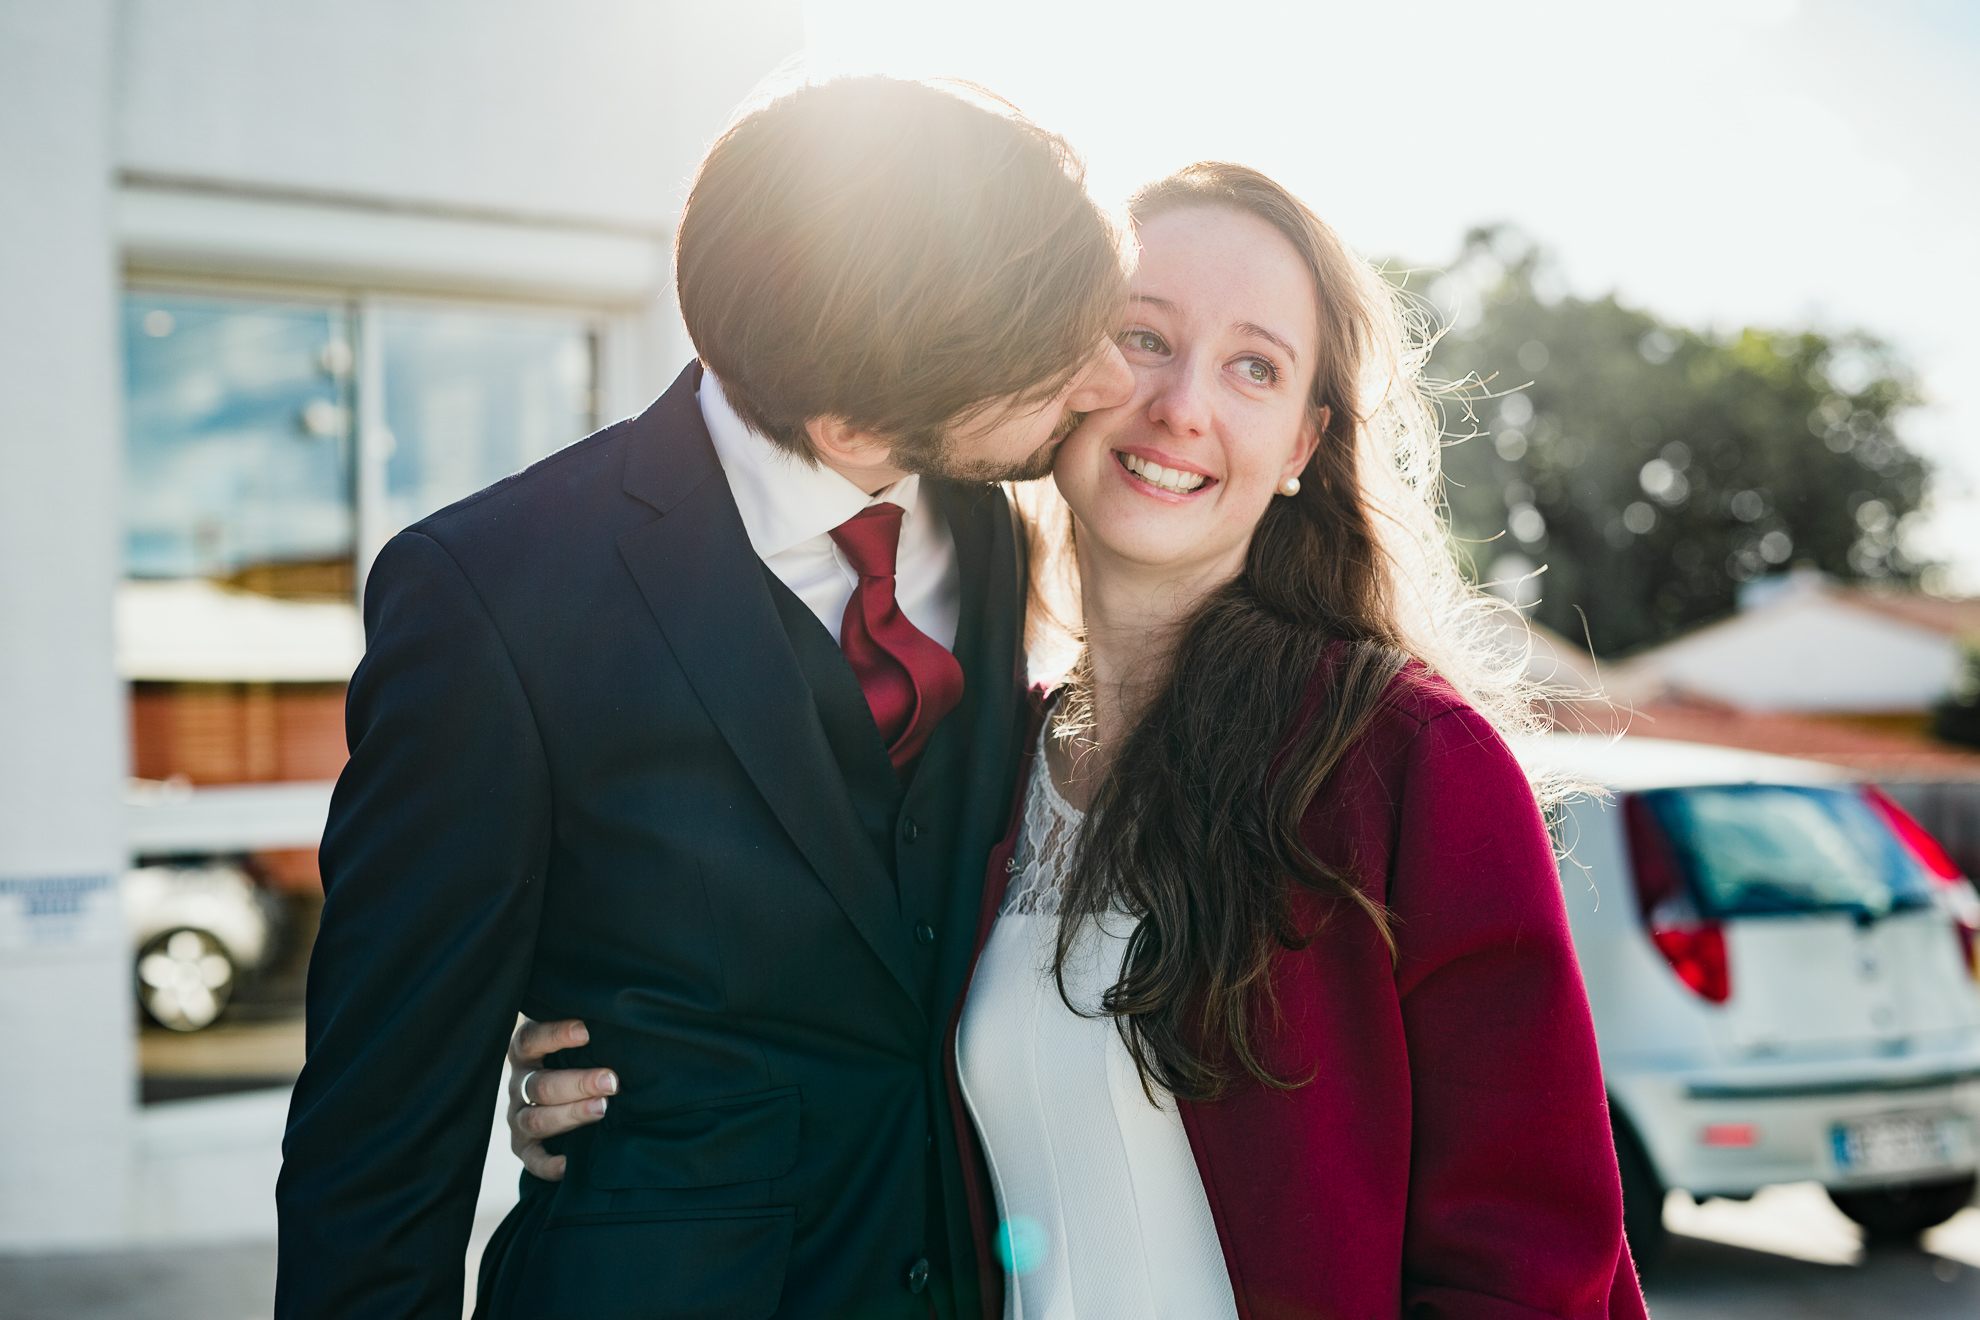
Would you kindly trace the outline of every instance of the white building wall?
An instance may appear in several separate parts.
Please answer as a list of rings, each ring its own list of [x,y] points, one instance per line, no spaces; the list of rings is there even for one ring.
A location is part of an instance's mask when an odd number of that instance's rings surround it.
[[[13,1136],[0,1167],[0,1252],[172,1237],[190,1212],[166,1164],[259,1187],[273,1158],[272,1133],[242,1124],[235,1156],[164,1140],[195,1119],[191,1107],[136,1118],[129,962],[113,887],[124,865],[125,696],[113,668],[112,604],[122,569],[120,270],[536,300],[590,309],[606,328],[599,357],[602,420],[633,413],[665,386],[690,352],[668,293],[667,247],[694,163],[751,88],[803,45],[799,0],[341,0],[10,0],[0,6],[0,179],[0,381],[0,810],[0,1059],[11,1061],[0,1089],[0,1130]]]
[[[13,1134],[0,1165],[0,1248],[58,1246],[116,1239],[125,1229],[133,1090],[130,973],[113,885],[123,866],[119,811],[124,762],[123,697],[112,668],[111,599],[120,569],[120,391],[116,337],[117,261],[111,238],[113,0],[11,0],[0,7],[0,179],[0,352],[0,664],[0,1061],[0,1130]]]
[[[601,365],[601,422],[632,414],[663,390],[692,352],[671,301],[667,248],[694,164],[751,89],[803,47],[799,0],[728,0],[716,5],[655,0],[352,0],[332,6],[285,0],[128,0],[121,8],[117,163],[127,185],[140,192],[241,193],[315,206],[327,217],[366,208],[485,223],[491,230],[534,223],[547,243],[562,229],[646,240],[656,248],[653,283],[634,292],[571,288],[620,308]],[[243,248],[239,262],[202,269],[255,276],[272,272]],[[407,287],[458,287],[459,282],[399,271]],[[318,277],[326,272],[301,262],[291,273]]]
[[[343,0],[335,5],[284,0],[130,0],[125,6],[119,163],[128,170],[195,179],[239,182],[655,230],[669,229],[693,165],[742,95],[803,41],[799,6],[786,0],[726,0],[720,4],[617,0]]]

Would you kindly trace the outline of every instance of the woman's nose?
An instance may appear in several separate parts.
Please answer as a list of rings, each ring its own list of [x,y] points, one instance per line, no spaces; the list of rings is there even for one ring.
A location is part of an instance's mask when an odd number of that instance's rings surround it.
[[[1210,391],[1191,364],[1179,361],[1164,372],[1162,382],[1149,403],[1148,418],[1178,434],[1199,434],[1209,429],[1211,418]]]
[[[1103,341],[1099,352],[1082,370],[1068,399],[1067,409],[1076,412],[1091,412],[1115,407],[1125,402],[1132,394],[1134,378],[1118,346],[1110,337]]]

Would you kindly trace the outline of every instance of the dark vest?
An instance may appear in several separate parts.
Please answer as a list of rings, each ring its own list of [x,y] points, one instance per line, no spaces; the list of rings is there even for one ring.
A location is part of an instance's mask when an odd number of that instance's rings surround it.
[[[971,765],[969,731],[986,684],[1012,682],[985,652],[986,530],[960,500],[938,496],[957,542],[961,581],[960,619],[953,649],[966,675],[963,701],[943,721],[907,779],[896,773],[856,678],[837,643],[817,616],[765,566],[764,576],[861,824],[894,881],[902,919],[914,934],[919,992],[933,1019],[946,1019],[947,1003],[937,1003],[953,913],[956,856],[970,817],[982,817],[985,804],[972,802]],[[960,910],[965,925],[975,917],[975,904],[966,900]],[[990,814],[1000,814],[1009,804],[998,800]]]
[[[1022,741],[1000,725],[1022,715],[1023,703],[1011,700],[1023,677],[1010,663],[1019,618],[1009,608],[1022,567],[991,518],[1009,520],[1005,508],[963,488],[930,486],[955,538],[961,581],[959,620],[953,651],[966,674],[963,700],[943,721],[906,782],[895,771],[855,676],[829,631],[803,602],[765,567],[770,592],[860,821],[894,880],[902,921],[914,931],[915,971],[933,1034],[929,1043],[930,1113],[946,1115],[941,1041],[966,968],[978,907],[983,860],[1008,815],[1013,756]],[[955,1141],[929,1142],[927,1245],[938,1315],[975,1314],[974,1260]]]

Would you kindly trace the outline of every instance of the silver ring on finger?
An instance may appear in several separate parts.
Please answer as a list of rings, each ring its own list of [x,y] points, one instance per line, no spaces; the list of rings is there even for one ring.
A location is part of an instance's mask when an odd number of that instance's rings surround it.
[[[532,1078],[541,1070],[533,1069],[523,1076],[519,1088],[522,1101],[525,1107],[538,1107],[538,1102],[531,1098],[529,1090],[529,1085]]]

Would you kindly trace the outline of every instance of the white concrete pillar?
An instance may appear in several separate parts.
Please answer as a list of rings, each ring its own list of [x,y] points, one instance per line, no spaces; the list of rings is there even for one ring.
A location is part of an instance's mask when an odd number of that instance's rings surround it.
[[[9,0],[0,6],[0,247],[0,1134],[0,1251],[112,1242],[125,1233],[134,1108],[132,998],[115,885],[123,866],[119,810],[126,755],[123,702],[112,659],[112,594],[120,569],[121,378],[117,312],[118,270],[112,235],[114,0]]]

